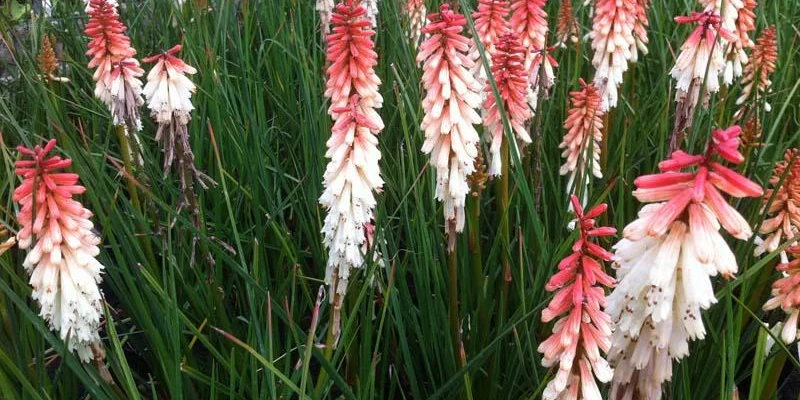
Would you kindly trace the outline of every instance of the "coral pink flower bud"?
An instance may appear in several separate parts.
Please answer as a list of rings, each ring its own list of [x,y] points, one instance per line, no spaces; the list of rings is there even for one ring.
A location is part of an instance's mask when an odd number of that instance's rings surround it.
[[[528,75],[524,69],[525,50],[514,33],[508,33],[499,39],[494,53],[492,70],[497,88],[511,128],[518,142],[508,147],[519,154],[519,147],[532,142],[527,130],[526,122],[531,118],[531,111],[526,101],[526,96],[528,88]],[[488,96],[483,106],[486,111],[484,122],[487,140],[490,144],[489,165],[489,175],[498,176],[502,173],[501,166],[501,146],[504,139],[504,128],[497,100],[494,95],[491,85],[487,84],[485,90]]]
[[[331,64],[326,70],[327,76],[325,96],[332,102],[328,112],[336,119],[334,109],[347,107],[352,95],[358,94],[361,104],[367,105],[371,108],[381,108],[383,100],[378,89],[381,82],[375,73],[374,68],[377,64],[377,54],[374,49],[373,37],[376,32],[370,28],[370,23],[365,17],[366,11],[358,0],[345,0],[337,4],[332,15],[332,32],[327,37],[328,46],[326,54],[327,61]]]
[[[470,57],[475,61],[471,71],[481,85],[484,85],[487,77],[486,71],[477,44],[478,40],[482,44],[484,49],[486,58],[489,63],[488,67],[492,67],[493,57],[498,39],[509,31],[509,24],[506,18],[509,13],[509,0],[478,0],[477,9],[472,15],[476,31],[478,36],[471,46],[469,53]]]
[[[566,159],[559,171],[561,175],[569,174],[567,190],[573,193],[581,193],[581,198],[586,200],[590,177],[590,173],[597,178],[602,178],[600,162],[602,135],[602,117],[604,113],[601,108],[602,99],[598,89],[594,85],[589,85],[580,77],[581,90],[570,92],[572,106],[569,110],[563,126],[566,132],[562,141],[558,147],[562,149],[562,156]]]
[[[598,217],[608,208],[603,203],[585,214],[577,197],[573,195],[570,200],[578,221],[579,239],[572,248],[573,253],[562,260],[558,266],[559,272],[553,275],[546,285],[546,290],[556,293],[547,308],[542,311],[542,321],[547,322],[560,317],[554,325],[552,335],[538,346],[538,351],[543,353],[542,365],[547,366],[558,366],[558,371],[554,379],[548,383],[543,394],[543,399],[600,399],[600,393],[595,380],[608,383],[613,373],[606,360],[600,354],[608,351],[611,333],[609,316],[602,311],[605,301],[603,289],[596,284],[611,287],[615,281],[603,271],[601,261],[610,261],[613,255],[591,241],[591,237],[614,235],[616,230],[610,227],[597,227],[594,218]]]

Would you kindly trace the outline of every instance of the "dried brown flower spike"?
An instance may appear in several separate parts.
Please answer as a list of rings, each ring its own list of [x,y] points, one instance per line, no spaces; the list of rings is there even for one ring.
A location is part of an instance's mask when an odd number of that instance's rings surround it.
[[[57,59],[52,40],[49,36],[44,36],[40,52],[37,57],[38,66],[42,74],[42,79],[53,82],[69,82],[68,78],[56,76],[56,73],[59,68],[59,60]]]

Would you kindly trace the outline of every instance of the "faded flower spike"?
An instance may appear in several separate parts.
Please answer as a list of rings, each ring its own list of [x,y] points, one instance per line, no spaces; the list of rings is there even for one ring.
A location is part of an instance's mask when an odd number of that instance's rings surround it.
[[[641,202],[651,203],[642,208],[637,219],[624,229],[624,239],[614,246],[618,285],[608,297],[607,311],[616,325],[608,358],[615,370],[610,398],[660,399],[661,384],[672,377],[672,359],[679,360],[689,354],[689,340],[704,338],[706,333],[702,320],[701,310],[707,309],[716,302],[710,277],[720,274],[730,279],[739,269],[734,254],[720,233],[720,226],[733,236],[744,241],[752,235],[748,222],[722,196],[722,191],[734,197],[758,197],[764,194],[760,186],[721,164],[717,158],[739,165],[744,159],[738,149],[740,128],[734,126],[724,130],[715,130],[705,155],[693,155],[678,151],[658,165],[661,173],[636,178],[634,196]]]
[[[606,300],[603,288],[614,286],[614,280],[603,271],[602,261],[611,261],[614,255],[591,240],[597,237],[612,236],[617,232],[614,228],[596,226],[595,219],[606,211],[607,205],[601,204],[585,213],[577,197],[573,195],[570,200],[576,215],[580,238],[572,247],[572,253],[559,263],[558,272],[551,277],[544,289],[555,294],[548,306],[542,312],[542,322],[546,323],[558,318],[553,327],[553,334],[539,345],[538,351],[543,353],[542,366],[559,368],[554,377],[547,385],[542,396],[545,400],[567,399],[572,400],[583,399],[602,400],[601,393],[595,380],[605,383],[611,380],[613,372],[603,355],[609,350],[611,333],[611,319],[603,310]]]
[[[180,207],[189,207],[197,219],[199,215],[199,208],[193,186],[196,180],[204,189],[211,181],[206,175],[196,169],[194,162],[194,156],[189,140],[188,124],[191,118],[191,112],[194,108],[190,98],[197,88],[187,76],[196,74],[197,70],[176,56],[182,48],[179,44],[164,52],[144,59],[144,63],[156,63],[148,74],[144,92],[152,116],[158,124],[156,139],[161,143],[164,154],[164,171],[165,175],[176,159],[177,160],[182,194]]]
[[[679,24],[698,24],[682,46],[675,64],[670,73],[676,82],[676,120],[670,145],[672,150],[678,148],[684,137],[686,130],[691,127],[695,109],[699,102],[707,100],[708,94],[718,92],[720,85],[720,76],[725,65],[724,52],[724,42],[737,40],[735,36],[722,25],[720,16],[710,9],[704,13],[693,12],[691,16],[684,16],[676,17],[675,21]]]
[[[69,82],[70,80],[65,77],[60,77],[56,75],[60,67],[59,62],[56,56],[55,50],[50,36],[45,35],[43,39],[40,52],[36,59],[40,70],[42,79],[51,82]]]
[[[473,173],[480,138],[474,126],[481,123],[481,118],[475,110],[481,103],[480,92],[482,88],[468,71],[474,62],[466,54],[472,42],[462,34],[466,21],[465,17],[452,11],[449,5],[443,3],[439,12],[428,15],[429,23],[422,31],[428,37],[422,44],[416,61],[422,63],[423,74],[422,79],[426,94],[422,104],[425,115],[421,127],[425,134],[425,141],[421,150],[431,155],[431,165],[437,170],[436,198],[443,203],[447,232],[453,245],[456,232],[461,232],[464,226],[466,197],[470,190],[466,177]]]
[[[800,152],[796,149],[790,149],[785,152],[784,161],[776,165],[773,175],[769,181],[773,188],[767,189],[764,199],[764,207],[761,211],[772,217],[765,220],[761,226],[759,233],[767,237],[755,248],[755,256],[761,255],[766,252],[772,252],[776,250],[786,241],[792,240],[800,235]]]
[[[86,190],[78,184],[79,175],[59,171],[72,165],[71,160],[55,156],[47,157],[57,143],[53,139],[43,147],[37,145],[33,150],[20,145],[17,149],[24,159],[16,162],[16,174],[22,177],[22,183],[14,190],[13,199],[22,206],[17,218],[21,228],[17,237],[20,249],[30,249],[22,265],[30,276],[30,283],[33,288],[32,298],[41,306],[40,315],[67,345],[70,351],[75,351],[83,362],[88,362],[95,358],[103,359],[104,353],[99,334],[102,313],[102,294],[98,286],[104,266],[95,258],[99,253],[100,240],[93,231],[92,213],[71,197]]]
[[[797,339],[800,334],[800,328],[798,325],[800,322],[800,246],[793,246],[786,250],[792,260],[780,264],[775,268],[784,275],[780,278],[772,284],[771,298],[762,306],[764,310],[772,310],[780,307],[786,314],[786,319],[781,334],[781,339],[787,344],[793,343]]]
[[[567,43],[576,43],[579,41],[580,31],[580,26],[574,14],[571,0],[562,0],[559,11],[556,33],[557,45],[565,48]]]

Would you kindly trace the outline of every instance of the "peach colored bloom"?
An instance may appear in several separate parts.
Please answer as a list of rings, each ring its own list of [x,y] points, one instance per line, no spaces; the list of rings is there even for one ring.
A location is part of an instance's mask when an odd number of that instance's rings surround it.
[[[413,47],[416,47],[419,43],[422,36],[422,30],[425,24],[427,10],[425,4],[424,0],[407,0],[406,15],[408,19],[407,36],[411,42]]]
[[[740,106],[751,100],[755,102],[764,97],[768,91],[772,83],[769,77],[776,71],[776,64],[778,55],[776,33],[774,25],[765,29],[757,40],[752,52],[752,56],[749,63],[745,67],[741,81],[743,85],[742,93],[735,103]],[[766,111],[770,111],[770,105],[765,103]]]
[[[538,346],[538,351],[543,353],[542,365],[546,367],[558,366],[558,370],[543,392],[543,399],[549,400],[562,399],[602,399],[600,391],[595,380],[606,383],[612,378],[613,372],[603,355],[609,349],[611,332],[610,317],[603,311],[606,301],[603,287],[612,287],[615,281],[603,271],[602,262],[611,260],[614,255],[592,241],[595,237],[614,236],[616,229],[609,227],[597,227],[595,219],[606,211],[607,205],[601,204],[585,213],[577,197],[573,195],[571,199],[572,208],[576,213],[580,239],[572,246],[572,253],[559,263],[558,272],[551,277],[545,288],[549,292],[555,292],[553,299],[542,312],[542,322],[547,323],[557,318],[551,336]]]
[[[330,114],[335,122],[328,142],[326,156],[329,160],[323,179],[324,190],[319,201],[327,210],[323,228],[324,242],[329,251],[325,281],[336,294],[329,297],[333,303],[336,298],[340,301],[346,292],[351,270],[362,267],[365,263],[364,256],[368,249],[374,209],[377,203],[375,193],[380,192],[383,184],[378,163],[381,157],[376,136],[385,127],[376,110],[383,103],[377,87],[380,83],[373,68],[378,62],[371,37],[376,33],[369,28],[370,22],[365,19],[365,10],[358,0],[344,0],[337,4],[332,17],[333,31],[328,37],[327,59],[332,63],[327,70],[328,77],[325,95],[331,99]]]
[[[138,108],[144,103],[141,93],[142,89],[142,83],[140,79],[144,72],[135,58],[136,52],[125,32],[127,28],[120,20],[114,4],[106,0],[91,0],[89,13],[90,19],[85,28],[85,33],[91,40],[86,54],[92,58],[88,65],[90,69],[96,68],[92,78],[96,81],[95,96],[105,103],[109,108],[115,125],[125,124],[129,131],[137,132],[141,130],[141,121]]]
[[[602,114],[601,105],[602,99],[598,90],[595,86],[588,84],[580,77],[581,90],[570,92],[572,106],[563,125],[567,132],[558,148],[563,148],[562,155],[565,159],[565,163],[560,168],[560,175],[570,175],[567,187],[569,192],[582,192],[581,199],[586,200],[589,181],[589,170],[597,178],[602,178],[602,172],[600,166],[600,156],[602,137]],[[573,187],[576,183],[579,187]]]
[[[516,34],[526,52],[524,67],[528,74],[529,84],[528,100],[532,109],[536,111],[540,88],[545,92],[541,93],[546,97],[555,80],[553,68],[557,66],[557,62],[549,54],[550,49],[546,46],[546,39],[548,32],[547,15],[544,9],[547,0],[511,0],[510,30]]]
[[[635,16],[634,35],[636,46],[632,49],[633,55],[631,61],[635,63],[638,59],[638,52],[640,51],[644,54],[648,53],[647,46],[649,42],[647,29],[649,28],[649,22],[647,16],[650,6],[650,0],[636,0],[635,9]]]
[[[689,354],[688,340],[703,339],[706,333],[700,312],[716,302],[710,277],[720,274],[730,279],[738,270],[736,258],[720,232],[720,226],[733,236],[743,240],[751,237],[751,228],[741,215],[725,201],[720,191],[735,197],[757,197],[763,194],[761,187],[715,160],[717,158],[739,165],[745,159],[739,151],[739,126],[723,130],[715,130],[705,155],[693,155],[676,150],[669,159],[658,164],[662,173],[637,177],[635,196],[639,201],[650,203],[641,209],[638,219],[626,226],[623,232],[625,238],[614,246],[618,285],[608,297],[607,311],[615,324],[609,360],[615,369],[611,393],[612,398],[658,399],[661,395],[661,384],[672,377],[672,359],[679,360]]]
[[[471,15],[474,20],[474,24],[478,37],[473,43],[469,52],[470,57],[475,61],[474,65],[471,71],[481,85],[485,84],[487,76],[477,44],[478,40],[482,44],[484,49],[486,58],[489,63],[488,67],[492,67],[492,59],[495,52],[496,41],[510,30],[508,22],[506,18],[510,12],[508,0],[478,0],[477,10]]]
[[[760,228],[759,233],[766,236],[763,243],[759,244],[755,250],[756,256],[777,250],[783,243],[800,235],[800,152],[796,149],[790,149],[785,152],[784,161],[776,165],[773,175],[769,181],[773,188],[767,189],[764,199],[764,207],[761,212],[771,216],[764,221]],[[775,196],[771,204],[768,202]]]
[[[560,6],[556,31],[557,46],[566,47],[567,42],[574,43],[578,43],[580,32],[580,26],[574,14],[571,0],[563,0]]]
[[[592,40],[591,46],[594,51],[592,63],[596,69],[594,83],[598,88],[603,99],[601,110],[605,111],[616,106],[618,99],[618,87],[623,83],[623,74],[628,68],[628,63],[634,61],[636,47],[636,39],[634,35],[637,17],[637,0],[597,0],[595,6],[592,31],[589,36]]]
[[[102,294],[98,286],[104,266],[95,258],[99,253],[100,240],[93,232],[92,213],[71,197],[86,190],[78,184],[79,175],[58,171],[71,166],[71,160],[48,155],[56,145],[56,141],[52,140],[43,147],[37,146],[32,150],[21,146],[17,149],[24,159],[16,162],[16,174],[22,177],[24,181],[14,190],[13,199],[22,206],[17,218],[21,228],[17,237],[21,249],[30,249],[23,263],[24,268],[30,275],[30,283],[33,288],[32,298],[41,306],[40,315],[67,345],[70,351],[75,351],[84,363],[103,354],[99,334],[100,322],[102,318]]]
[[[786,319],[781,334],[782,340],[787,344],[793,343],[800,335],[800,328],[798,325],[800,322],[800,246],[792,246],[787,251],[793,260],[779,264],[776,269],[784,275],[772,284],[771,297],[763,306],[765,311],[776,309],[780,307],[786,314]]]
[[[525,50],[514,33],[508,33],[498,39],[493,59],[492,73],[511,128],[518,142],[508,146],[510,150],[519,153],[519,148],[531,142],[526,125],[531,116],[531,111],[526,99],[528,87],[528,75],[524,69]],[[489,164],[489,174],[493,176],[501,176],[501,147],[504,136],[504,128],[498,105],[498,101],[494,95],[491,85],[487,84],[485,91],[488,95],[483,107],[486,112],[484,120],[486,140],[490,143]]]
[[[468,71],[474,62],[466,54],[472,42],[462,34],[466,21],[463,15],[454,13],[446,3],[441,6],[440,12],[427,16],[430,22],[422,31],[428,38],[422,43],[416,62],[422,63],[423,74],[422,81],[427,94],[422,103],[425,115],[420,128],[426,133],[422,151],[431,155],[430,163],[437,171],[436,199],[443,202],[447,231],[454,244],[455,233],[463,230],[465,215],[465,201],[470,189],[466,179],[474,170],[474,164],[478,151],[479,136],[473,124],[481,124],[481,118],[475,110],[481,103],[480,92],[482,88]]]

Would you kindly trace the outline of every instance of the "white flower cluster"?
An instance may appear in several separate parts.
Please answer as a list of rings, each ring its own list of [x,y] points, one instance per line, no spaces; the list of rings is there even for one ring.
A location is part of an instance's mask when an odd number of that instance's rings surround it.
[[[326,281],[340,296],[346,294],[351,269],[360,268],[365,264],[364,255],[369,249],[374,208],[377,204],[375,193],[380,191],[383,184],[378,165],[381,155],[378,146],[377,133],[383,129],[383,122],[375,109],[353,98],[348,111],[338,111],[338,116],[327,144],[328,149],[325,156],[330,159],[323,177],[324,191],[319,201],[328,211],[323,226],[324,243],[329,250],[329,255],[326,274]]]
[[[615,368],[612,390],[612,398],[660,399],[661,395],[661,384],[672,377],[672,359],[680,360],[689,354],[688,340],[703,339],[706,333],[700,313],[716,302],[710,277],[718,275],[731,276],[737,272],[737,264],[734,255],[719,232],[720,226],[714,213],[705,204],[691,204],[688,209],[688,223],[679,220],[672,223],[666,235],[647,236],[647,224],[662,212],[663,203],[645,205],[639,213],[639,218],[625,228],[625,237],[614,246],[618,285],[608,297],[607,310],[615,324],[609,360]]]

